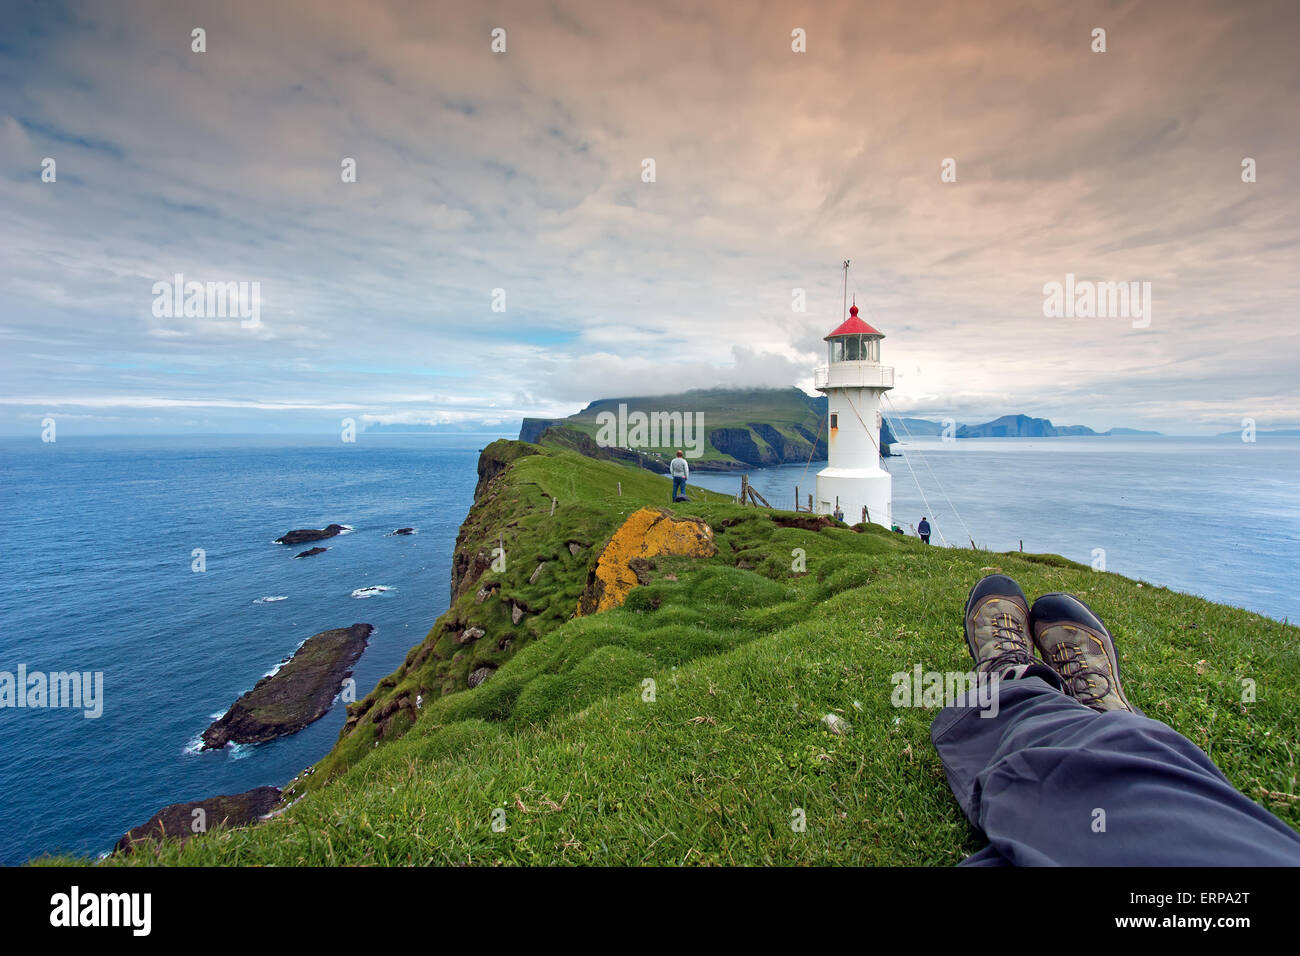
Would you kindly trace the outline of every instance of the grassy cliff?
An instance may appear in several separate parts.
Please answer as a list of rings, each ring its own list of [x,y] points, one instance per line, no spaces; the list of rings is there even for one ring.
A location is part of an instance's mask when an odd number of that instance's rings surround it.
[[[691,460],[692,467],[708,470],[739,470],[747,466],[764,466],[826,458],[825,426],[826,397],[810,397],[798,388],[783,389],[701,389],[659,396],[614,398],[595,401],[570,418],[553,420],[525,419],[520,437],[535,441],[549,425],[561,425],[596,440],[601,416],[607,413],[617,418],[621,406],[626,406],[626,413],[677,413],[699,417],[704,429],[702,455]],[[677,447],[661,435],[651,435],[649,444],[639,447],[648,467],[672,457]]]
[[[714,530],[716,557],[658,559],[621,608],[572,617],[599,548],[630,514],[644,505],[667,506],[667,479],[556,447],[499,441],[484,451],[476,500],[457,542],[451,606],[398,670],[355,706],[337,745],[311,773],[285,785],[292,804],[272,820],[109,861],[114,865],[165,864],[953,864],[982,845],[953,802],[928,734],[935,708],[894,708],[892,673],[966,670],[970,664],[960,632],[963,603],[971,583],[994,569],[1017,577],[1029,595],[1064,589],[1084,596],[1116,633],[1130,698],[1207,750],[1236,786],[1297,827],[1300,819],[1294,739],[1300,703],[1300,632],[1296,627],[1047,556],[932,548],[877,528],[823,527],[809,516],[741,507],[705,492],[672,510],[701,518]],[[831,713],[848,722],[847,734],[831,733],[823,719]],[[1246,679],[1255,681],[1255,701],[1242,702]],[[797,811],[807,820],[804,833],[790,826]]]

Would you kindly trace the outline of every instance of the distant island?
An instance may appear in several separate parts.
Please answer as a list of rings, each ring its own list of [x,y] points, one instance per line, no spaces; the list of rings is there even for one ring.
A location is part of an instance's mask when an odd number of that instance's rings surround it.
[[[1018,415],[1005,415],[991,421],[977,425],[960,425],[952,422],[948,426],[955,438],[1037,438],[1060,437],[1118,437],[1131,436],[1164,437],[1162,432],[1119,427],[1100,432],[1086,426],[1056,426],[1049,419]],[[927,436],[943,436],[946,424],[932,420],[904,417],[895,419],[887,417],[886,421],[894,427],[896,433],[906,437]]]
[[[621,461],[661,473],[678,446],[686,448],[693,469],[700,471],[732,471],[790,463],[826,460],[826,396],[813,397],[794,387],[786,389],[702,389],[667,395],[599,399],[568,418],[523,418],[518,440],[536,444],[545,434],[549,440],[592,457]],[[1011,438],[1161,436],[1160,432],[1118,427],[1100,433],[1086,426],[1055,426],[1049,419],[1018,415],[1006,415],[980,425],[962,425],[919,418],[884,416],[878,441],[882,456],[891,457],[891,446],[914,436],[943,436],[946,427],[955,438]],[[657,415],[687,430],[675,441],[660,433],[666,429],[647,427],[645,440],[628,440],[637,416]],[[602,423],[618,422],[622,432],[602,434]]]

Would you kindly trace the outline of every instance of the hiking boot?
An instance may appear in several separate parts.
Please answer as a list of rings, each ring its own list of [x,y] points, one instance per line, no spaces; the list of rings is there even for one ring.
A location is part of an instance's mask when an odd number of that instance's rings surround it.
[[[1116,652],[1113,639],[1100,619],[1081,601],[1070,594],[1050,593],[1035,600],[1030,616],[1033,641],[1046,661],[1061,677],[1067,691],[1080,702],[1097,711],[1124,710],[1141,714],[1127,699],[1121,686]]]
[[[1029,626],[1029,606],[1023,591],[1015,581],[1005,575],[989,575],[977,582],[969,593],[965,611],[965,634],[968,646],[976,662],[976,673],[1001,674],[1009,668],[1034,662]]]

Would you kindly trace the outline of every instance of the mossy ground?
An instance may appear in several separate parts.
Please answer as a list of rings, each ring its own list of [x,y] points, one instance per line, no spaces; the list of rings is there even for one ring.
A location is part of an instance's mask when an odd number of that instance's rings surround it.
[[[297,788],[302,798],[282,815],[254,827],[212,833],[112,864],[847,864],[952,865],[983,843],[956,809],[928,734],[935,708],[894,708],[892,673],[966,670],[970,663],[961,634],[962,609],[970,584],[994,570],[1014,576],[1030,596],[1057,589],[1077,593],[1101,615],[1117,638],[1128,695],[1150,716],[1166,721],[1208,752],[1237,788],[1300,827],[1295,751],[1300,695],[1300,632],[1296,627],[1047,556],[928,547],[877,528],[809,531],[778,526],[767,511],[737,506],[713,496],[673,507],[714,527],[717,557],[659,559],[653,582],[634,590],[622,608],[569,620],[597,547],[627,514],[644,505],[665,505],[668,481],[631,469],[551,451],[515,460],[466,524],[527,556],[502,576],[500,591],[538,609],[515,626],[497,610],[492,627],[523,637],[484,684],[427,698],[414,719],[380,739],[358,726]],[[382,695],[431,684],[437,673],[408,667]],[[847,735],[832,734],[822,721],[831,712],[852,725]],[[530,585],[536,557],[556,564]],[[1243,702],[1244,680],[1254,681],[1255,702]],[[565,546],[574,538],[589,545],[577,556]],[[804,833],[790,826],[796,811],[807,819]]]

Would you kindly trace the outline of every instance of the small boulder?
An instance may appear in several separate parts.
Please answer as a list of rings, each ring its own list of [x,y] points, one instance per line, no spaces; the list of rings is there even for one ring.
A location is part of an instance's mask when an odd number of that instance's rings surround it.
[[[329,549],[325,547],[314,547],[295,555],[295,559],[313,556],[328,551]]]
[[[474,688],[480,685],[488,679],[493,672],[493,668],[484,666],[475,670],[469,674],[467,682],[469,688]]]

